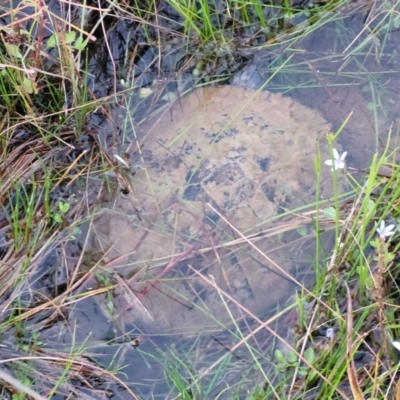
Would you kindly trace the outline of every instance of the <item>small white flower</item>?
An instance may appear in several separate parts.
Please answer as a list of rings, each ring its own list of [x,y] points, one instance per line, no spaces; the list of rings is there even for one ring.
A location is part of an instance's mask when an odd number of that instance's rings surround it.
[[[336,149],[332,149],[334,160],[329,160],[325,161],[325,164],[329,166],[331,166],[331,171],[345,168],[345,163],[344,161],[347,154],[347,151],[343,152],[340,156]]]
[[[392,344],[396,349],[400,351],[400,342],[398,341],[393,341]]]
[[[326,331],[326,337],[332,340],[334,337],[335,333],[333,328],[328,328]]]
[[[391,236],[395,233],[396,229],[395,225],[393,224],[391,224],[387,226],[385,226],[385,222],[386,221],[382,220],[379,227],[376,228],[378,234],[382,240],[385,240],[386,237],[390,237]]]

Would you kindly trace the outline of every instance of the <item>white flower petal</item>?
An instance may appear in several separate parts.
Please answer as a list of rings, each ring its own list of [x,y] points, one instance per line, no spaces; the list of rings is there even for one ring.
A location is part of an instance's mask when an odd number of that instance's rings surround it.
[[[383,240],[387,237],[392,236],[396,231],[396,226],[393,224],[391,224],[387,226],[386,225],[384,220],[382,220],[379,227],[378,226],[376,230],[381,239],[383,239]]]
[[[395,232],[391,230],[387,227],[384,232],[384,236],[387,237],[388,237],[394,234]]]
[[[345,165],[345,163],[339,160],[336,162],[336,169],[344,169]]]
[[[332,148],[332,153],[334,157],[334,159],[325,161],[325,164],[331,166],[331,171],[345,168],[345,164],[344,160],[347,154],[347,151],[339,155],[338,151],[336,149]]]
[[[393,224],[389,224],[391,225],[386,226],[386,230],[388,231],[391,231],[395,229],[395,225]]]
[[[392,344],[396,349],[400,351],[400,342],[398,341],[393,341]]]
[[[333,339],[334,337],[334,329],[332,328],[328,328],[326,331],[326,337],[330,339]]]

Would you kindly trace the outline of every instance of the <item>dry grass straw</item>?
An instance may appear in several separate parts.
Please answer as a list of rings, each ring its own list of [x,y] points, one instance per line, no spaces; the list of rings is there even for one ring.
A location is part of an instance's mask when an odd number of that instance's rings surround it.
[[[44,1],[25,3],[11,10],[1,9],[1,19],[10,23],[1,27],[2,49],[0,63],[2,71],[0,89],[1,100],[0,171],[0,295],[0,323],[4,334],[3,343],[7,343],[0,363],[9,366],[11,372],[25,371],[26,382],[36,382],[35,389],[75,393],[80,398],[92,398],[70,381],[80,379],[83,386],[97,395],[89,380],[96,376],[104,376],[125,388],[132,398],[136,398],[132,390],[113,373],[77,355],[72,348],[64,354],[42,348],[37,337],[59,321],[68,322],[68,309],[78,301],[106,292],[111,288],[89,289],[84,285],[93,279],[93,273],[103,261],[99,259],[87,268],[83,258],[87,241],[80,256],[76,256],[78,230],[83,226],[86,216],[100,199],[96,194],[97,187],[91,178],[114,166],[103,155],[96,141],[85,130],[86,116],[102,102],[108,102],[111,96],[100,101],[87,95],[86,79],[85,52],[77,50],[66,38],[67,33],[74,32],[88,41],[95,41],[93,33],[97,26],[88,32],[83,21],[72,20],[81,6],[82,15],[89,12],[92,8],[77,4],[63,3],[75,8],[75,15],[71,8],[61,17],[48,8]],[[66,274],[65,288],[57,287],[57,279],[53,280],[53,289],[43,276],[56,276],[58,270]],[[30,389],[5,375],[0,378],[3,383],[10,382],[17,392],[30,393]],[[53,52],[46,47],[45,37],[51,29],[57,37],[57,46]],[[94,142],[85,148],[80,141],[82,133]],[[31,345],[28,352],[21,343],[27,337]],[[56,260],[46,266],[46,261],[52,256],[57,255]],[[18,349],[15,355],[9,349]],[[74,198],[79,188],[81,194]],[[40,279],[44,287],[40,287]]]

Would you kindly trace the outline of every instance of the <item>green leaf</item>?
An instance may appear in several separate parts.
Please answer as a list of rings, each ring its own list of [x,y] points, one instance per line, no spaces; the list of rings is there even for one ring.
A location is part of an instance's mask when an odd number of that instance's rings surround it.
[[[15,58],[22,59],[23,57],[19,49],[19,47],[13,44],[8,43],[4,43],[8,53],[10,56]]]
[[[79,36],[76,40],[74,44],[74,46],[76,49],[81,51],[84,50],[87,44],[87,41],[84,41],[82,36]]]
[[[388,252],[389,253],[385,254],[385,261],[387,264],[393,261],[395,257],[396,256],[392,253]]]
[[[56,47],[58,42],[57,43],[57,38],[56,34],[52,34],[54,35],[51,35],[47,41],[47,46],[48,48],[52,48]]]
[[[306,361],[310,364],[312,364],[313,363],[315,359],[315,355],[314,350],[310,347],[309,349],[308,347],[304,353],[304,357]]]
[[[24,88],[25,91],[30,94],[33,94],[35,91],[34,85],[32,80],[31,80],[24,76],[22,84]]]
[[[64,214],[69,210],[70,206],[68,203],[59,202],[58,204],[60,211]]]
[[[356,270],[360,278],[360,279],[364,281],[368,274],[368,270],[369,271],[367,267],[363,265],[360,265],[356,267]]]
[[[369,244],[373,247],[375,248],[379,248],[380,244],[380,239],[376,238],[372,240],[371,240]]]
[[[69,44],[73,43],[76,37],[76,32],[74,31],[69,31],[71,32],[66,33],[65,37],[65,41],[68,45]]]
[[[307,376],[308,374],[308,370],[305,368],[299,368],[298,373],[298,375],[303,376]]]
[[[283,362],[285,361],[285,358],[281,350],[277,349],[276,349],[274,353],[275,356],[278,361]]]
[[[323,211],[326,218],[330,220],[336,220],[336,211],[334,207],[326,207]]]
[[[367,209],[370,213],[371,212],[375,209],[376,205],[376,204],[371,198],[367,198],[369,199],[366,199],[367,203]]]
[[[139,91],[139,97],[140,99],[144,99],[151,95],[153,92],[154,91],[150,88],[140,88]]]
[[[355,248],[351,254],[350,252],[351,259],[355,261],[357,260],[360,255],[360,250],[357,248]]]
[[[286,356],[287,362],[291,364],[293,364],[297,362],[297,355],[293,352],[289,351]]]
[[[296,228],[296,232],[301,236],[304,237],[306,236],[308,232],[307,231],[307,227],[303,225],[301,226],[300,226]]]
[[[62,218],[61,218],[60,214],[56,214],[58,213],[54,214],[53,213],[53,218],[56,223],[60,223],[62,222]]]
[[[77,226],[74,226],[72,230],[71,237],[72,239],[76,239],[81,233],[81,228]]]
[[[166,101],[170,102],[176,99],[176,97],[177,97],[175,93],[171,92],[167,92],[164,96],[161,97],[161,99]]]

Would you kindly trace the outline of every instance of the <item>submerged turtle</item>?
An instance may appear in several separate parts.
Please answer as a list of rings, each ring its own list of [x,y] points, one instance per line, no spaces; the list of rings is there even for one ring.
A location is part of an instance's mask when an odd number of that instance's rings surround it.
[[[247,235],[261,230],[268,221],[279,213],[303,204],[314,202],[316,185],[314,160],[318,139],[324,139],[329,130],[329,124],[316,112],[282,95],[264,91],[257,92],[229,86],[199,89],[182,98],[161,118],[155,119],[143,127],[141,163],[132,181],[137,200],[141,207],[141,221],[136,217],[130,199],[122,200],[117,208],[105,212],[96,223],[96,232],[104,243],[111,245],[108,254],[109,258],[125,256],[124,265],[119,271],[126,276],[137,271],[139,267],[175,264],[181,268],[207,269],[222,287],[237,295],[238,301],[249,306],[251,300],[266,305],[268,299],[281,297],[282,286],[276,286],[276,275],[265,267],[265,260],[254,261],[258,255],[250,255],[250,251],[238,253],[230,247],[223,255],[221,248],[229,241],[238,237],[236,229]],[[189,251],[192,245],[196,245],[197,258],[183,265],[178,255]],[[331,181],[329,168],[324,168],[323,181],[330,183],[321,189],[321,196],[330,195]],[[174,289],[187,299],[193,298],[194,283],[189,290],[186,284]],[[322,159],[329,159],[326,141],[321,140]],[[208,255],[199,256],[199,249],[210,248]],[[160,299],[161,307],[166,306]],[[211,265],[219,267],[211,270]]]

